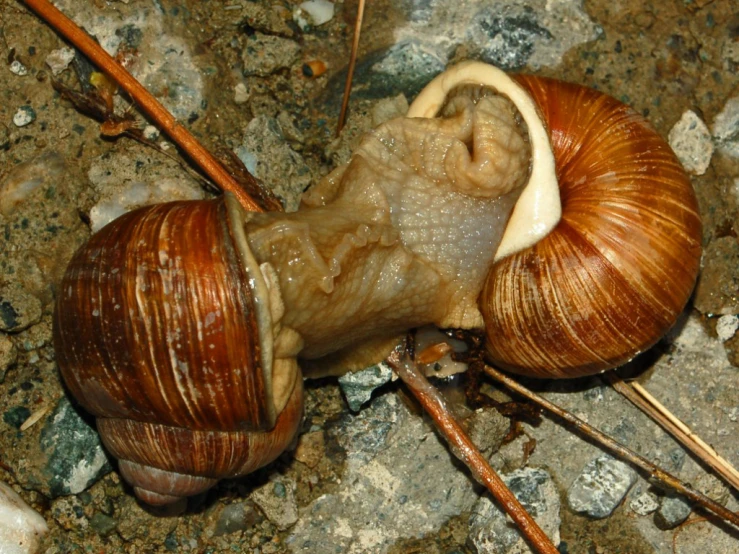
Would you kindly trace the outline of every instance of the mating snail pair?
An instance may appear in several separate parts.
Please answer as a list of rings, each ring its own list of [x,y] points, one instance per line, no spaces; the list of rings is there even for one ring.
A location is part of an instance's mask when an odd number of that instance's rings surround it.
[[[232,197],[151,206],[124,215],[93,236],[72,260],[59,291],[54,334],[59,366],[70,390],[94,416],[106,447],[120,460],[120,471],[142,500],[159,505],[206,490],[221,478],[245,474],[275,459],[296,434],[302,413],[302,379],[297,359],[309,376],[356,369],[383,359],[406,330],[431,323],[442,327],[485,328],[489,360],[514,372],[540,377],[572,377],[596,373],[622,363],[655,343],[677,319],[692,290],[700,262],[701,223],[692,187],[671,150],[642,117],[609,96],[578,86],[538,77],[510,76],[482,63],[464,63],[440,75],[419,95],[406,118],[392,120],[367,135],[348,164],[331,173],[305,195],[303,210],[290,214],[245,212]]]

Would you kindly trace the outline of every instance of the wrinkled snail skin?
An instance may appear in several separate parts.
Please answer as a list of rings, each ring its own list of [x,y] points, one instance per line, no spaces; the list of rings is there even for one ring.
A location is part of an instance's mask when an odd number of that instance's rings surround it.
[[[479,300],[486,321],[488,354],[493,362],[514,372],[537,377],[569,378],[597,373],[624,363],[651,346],[667,332],[686,305],[697,278],[701,253],[701,224],[697,203],[690,181],[670,148],[641,115],[611,97],[588,88],[543,78],[523,76],[516,78],[532,95],[550,132],[562,202],[562,218],[554,230],[540,242],[495,264]]]
[[[126,214],[97,233],[74,257],[59,288],[53,336],[60,370],[71,393],[94,415],[106,448],[120,460],[120,472],[144,502],[161,505],[207,489],[220,479],[245,474],[275,459],[295,437],[302,417],[302,381],[296,358],[313,375],[358,369],[385,357],[400,333],[421,325],[468,328],[486,327],[489,359],[513,371],[534,376],[563,377],[594,373],[625,361],[657,341],[682,311],[695,282],[700,254],[700,222],[691,185],[667,145],[640,116],[606,95],[547,79],[520,77],[516,81],[483,64],[463,64],[436,79],[451,91],[455,84],[491,86],[506,93],[438,101],[443,118],[401,118],[368,133],[350,161],[310,189],[298,213],[245,213],[231,197],[151,206]],[[538,232],[553,230],[540,242],[507,240],[506,222],[534,220]],[[537,219],[550,203],[557,217]],[[483,67],[487,77],[476,82],[474,71]],[[561,188],[561,220],[555,178],[554,169]],[[497,249],[513,255],[496,259]],[[541,203],[522,205],[529,196]]]

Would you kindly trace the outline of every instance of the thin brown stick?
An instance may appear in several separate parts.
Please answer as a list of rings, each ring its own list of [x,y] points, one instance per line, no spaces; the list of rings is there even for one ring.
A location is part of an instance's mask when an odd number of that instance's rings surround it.
[[[244,208],[250,211],[262,211],[258,204],[242,188],[198,140],[176,121],[166,108],[153,97],[148,91],[89,36],[73,22],[46,0],[25,0],[23,1],[53,28],[68,40],[123,89],[137,104],[222,190],[233,193]]]
[[[702,461],[710,467],[725,481],[735,489],[739,491],[739,474],[736,469],[723,458],[710,446],[703,441],[665,407],[643,388],[636,383],[630,384],[623,381],[613,370],[602,375],[611,386],[671,434],[677,440],[692,452]]]
[[[733,512],[697,491],[674,476],[666,472],[648,460],[632,451],[570,413],[535,393],[501,372],[485,364],[485,371],[490,377],[533,402],[572,425],[575,429],[584,435],[596,441],[602,446],[618,457],[631,463],[641,469],[649,473],[650,481],[659,483],[680,494],[709,511],[739,527],[739,514]]]
[[[449,443],[451,451],[467,466],[478,481],[486,486],[498,503],[515,522],[525,538],[541,554],[557,554],[558,551],[547,536],[504,483],[473,443],[452,415],[438,391],[428,383],[414,362],[410,361],[403,348],[393,352],[387,360],[389,364],[404,382],[434,421],[438,429]]]
[[[341,109],[337,125],[336,137],[338,137],[345,124],[353,77],[355,69],[358,52],[359,42],[362,25],[365,6],[365,0],[359,0],[355,24],[349,65],[348,67]]]
[[[711,446],[704,441],[684,423],[679,419],[643,387],[637,382],[626,383],[655,408],[657,412],[663,415],[677,428],[684,432],[696,445],[704,450],[710,458],[714,460],[719,468],[725,470],[727,478],[732,486],[739,491],[739,472]]]

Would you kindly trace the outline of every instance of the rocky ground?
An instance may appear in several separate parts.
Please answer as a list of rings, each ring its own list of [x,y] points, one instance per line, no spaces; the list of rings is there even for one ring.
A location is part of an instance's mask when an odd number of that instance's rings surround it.
[[[210,148],[229,147],[293,209],[308,186],[346,158],[361,131],[403,108],[429,79],[455,60],[482,59],[507,69],[563,78],[607,92],[644,114],[671,143],[691,176],[704,220],[702,276],[689,309],[671,334],[638,362],[639,381],[735,465],[739,464],[739,271],[737,215],[739,192],[739,17],[731,0],[624,1],[377,0],[368,3],[348,127],[339,141],[334,138],[357,0],[314,3],[300,11],[298,0],[250,1],[58,0],[56,5],[128,62],[135,75]],[[173,511],[149,511],[138,504],[102,449],[90,420],[66,396],[57,372],[51,336],[51,317],[56,286],[73,251],[99,226],[134,204],[209,194],[170,156],[175,149],[151,127],[145,131],[160,150],[125,139],[101,139],[99,124],[76,111],[51,88],[53,78],[77,88],[68,45],[16,0],[0,0],[0,269],[0,477],[42,516],[49,528],[39,552],[353,552],[527,552],[515,532],[450,454],[398,384],[388,383],[375,390],[371,401],[351,411],[337,380],[309,383],[303,435],[296,449],[252,477],[224,483]],[[462,408],[459,377],[444,384],[481,446],[563,553],[735,553],[739,534],[651,485],[646,476],[605,456],[601,450],[548,418],[499,448],[508,424],[492,410],[474,413]],[[543,394],[737,511],[739,505],[734,494],[599,378],[532,385]],[[122,99],[117,113],[129,109]]]

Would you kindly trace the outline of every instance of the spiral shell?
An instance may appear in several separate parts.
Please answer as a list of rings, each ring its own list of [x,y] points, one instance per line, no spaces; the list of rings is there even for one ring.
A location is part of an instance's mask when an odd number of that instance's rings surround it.
[[[479,300],[486,323],[487,351],[491,361],[514,372],[537,377],[574,377],[596,373],[624,363],[654,344],[670,328],[686,304],[696,281],[701,253],[701,225],[696,199],[689,180],[671,149],[642,116],[611,97],[585,87],[539,77],[519,76],[517,80],[531,94],[550,133],[562,203],[562,218],[551,233],[537,244],[495,263]]]
[[[239,219],[239,209],[230,197],[207,201],[178,202],[146,207],[121,217],[96,234],[73,258],[61,285],[55,317],[54,336],[59,366],[67,386],[85,409],[94,414],[105,446],[121,460],[120,470],[146,502],[160,504],[207,489],[220,478],[244,474],[276,458],[296,434],[302,412],[302,384],[296,364],[275,364],[271,316],[261,274],[247,247],[242,227],[233,221]]]

